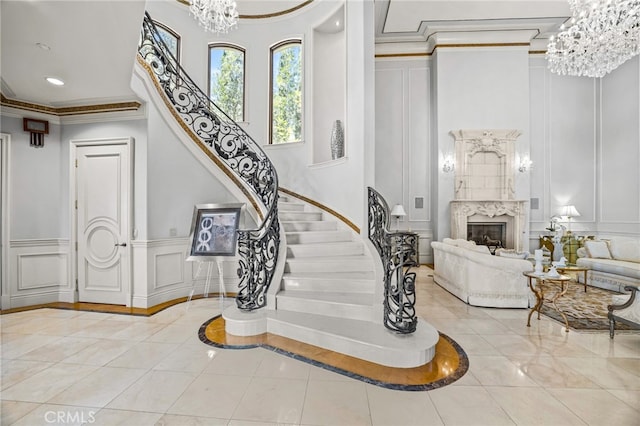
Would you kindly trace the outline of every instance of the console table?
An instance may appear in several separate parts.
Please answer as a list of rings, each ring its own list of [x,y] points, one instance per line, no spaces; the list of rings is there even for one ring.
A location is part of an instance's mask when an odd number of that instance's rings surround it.
[[[545,273],[540,274],[533,272],[523,272],[524,276],[528,278],[528,285],[531,290],[536,296],[536,304],[531,310],[528,316],[527,325],[530,328],[530,319],[534,311],[537,311],[538,315],[538,321],[540,318],[540,312],[543,304],[546,300],[550,301],[554,308],[564,319],[566,330],[567,333],[569,330],[568,320],[566,316],[556,305],[556,301],[566,293],[568,288],[567,284],[571,279],[568,275],[549,276]],[[560,286],[550,299],[545,299],[545,291],[550,287],[549,284],[551,284],[555,287]],[[532,283],[535,279],[535,285]]]

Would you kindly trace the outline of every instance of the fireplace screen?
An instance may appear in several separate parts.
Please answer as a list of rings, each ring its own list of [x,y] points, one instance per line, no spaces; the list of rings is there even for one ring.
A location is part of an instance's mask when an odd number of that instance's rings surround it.
[[[473,241],[479,245],[486,245],[494,249],[492,252],[497,248],[504,247],[506,238],[506,223],[502,222],[498,223],[492,222],[494,223],[467,223],[467,240]]]

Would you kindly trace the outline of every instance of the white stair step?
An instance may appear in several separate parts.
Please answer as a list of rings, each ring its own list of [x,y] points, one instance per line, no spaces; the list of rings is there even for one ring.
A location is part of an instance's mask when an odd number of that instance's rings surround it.
[[[345,256],[333,257],[327,256],[319,257],[293,258],[287,259],[284,272],[294,273],[303,272],[363,272],[373,271],[373,265],[372,260],[363,254],[362,256]]]
[[[289,211],[304,211],[305,207],[305,205],[300,203],[283,201],[279,200],[281,201],[278,201],[278,208],[280,212]]]
[[[310,244],[287,244],[287,256],[295,258],[321,256],[345,256],[360,255],[364,253],[364,249],[362,243],[353,241],[353,242],[316,243]]]
[[[368,321],[372,320],[373,312],[373,294],[365,293],[329,292],[297,291],[289,291],[285,290],[278,293],[276,297],[277,301],[277,310],[284,310],[298,312],[303,312],[321,315],[363,320]]]
[[[336,231],[308,231],[300,232],[296,231],[292,232],[286,232],[286,238],[287,244],[301,244],[314,243],[327,242],[350,241],[352,240],[350,231],[346,230],[338,230]]]
[[[337,230],[337,223],[329,221],[298,221],[282,220],[281,218],[281,224],[286,232],[295,231],[308,231]]]
[[[411,368],[424,365],[431,361],[435,354],[435,345],[439,339],[439,335],[436,329],[425,321],[419,319],[416,332],[406,335],[401,335],[386,329],[382,324],[382,320],[375,322],[348,319],[295,312],[275,310],[267,312],[267,328],[268,332],[385,366],[401,368]]]
[[[322,221],[322,212],[316,212],[294,211],[284,211],[279,213],[279,217],[281,221]]]
[[[373,292],[376,284],[373,272],[344,272],[340,273],[324,272],[322,273],[316,273],[296,274],[284,273],[282,280],[282,289],[292,291],[319,291],[338,292],[369,293]]]

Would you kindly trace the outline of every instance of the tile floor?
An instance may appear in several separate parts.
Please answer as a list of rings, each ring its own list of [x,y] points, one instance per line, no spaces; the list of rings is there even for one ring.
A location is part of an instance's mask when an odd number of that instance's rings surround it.
[[[618,334],[612,342],[606,334],[567,332],[550,319],[532,320],[532,328],[526,328],[527,310],[478,308],[467,306],[432,282],[428,267],[418,269],[417,313],[460,344],[469,356],[470,368],[466,375],[452,385],[426,392],[403,392],[372,386],[260,348],[243,350],[219,349],[201,343],[196,335],[201,324],[219,313],[219,299],[202,299],[177,305],[149,317],[47,309],[0,315],[2,336],[1,425],[93,424],[98,425],[395,425],[640,425],[640,334]]]

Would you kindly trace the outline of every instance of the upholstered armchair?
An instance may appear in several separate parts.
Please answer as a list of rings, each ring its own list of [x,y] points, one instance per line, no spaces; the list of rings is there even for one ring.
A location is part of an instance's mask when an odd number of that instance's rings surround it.
[[[629,291],[631,295],[627,294],[617,295],[613,296],[613,304],[607,306],[610,329],[610,338],[613,339],[615,330],[615,324],[617,320],[634,328],[640,328],[640,299],[637,295],[640,290],[640,286],[634,285],[625,286],[625,291]]]

